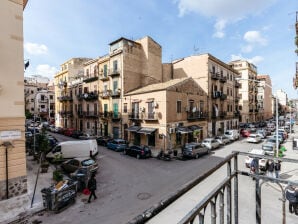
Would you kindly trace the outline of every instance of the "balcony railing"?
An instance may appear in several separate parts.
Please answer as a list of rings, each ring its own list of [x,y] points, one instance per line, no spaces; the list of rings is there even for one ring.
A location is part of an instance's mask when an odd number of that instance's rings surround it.
[[[187,120],[191,121],[200,120],[204,120],[208,118],[208,112],[197,111],[195,112],[188,112],[187,115]]]
[[[234,98],[237,103],[240,99],[240,97],[239,96],[235,96],[235,98]]]
[[[198,203],[186,210],[183,216],[172,217],[172,223],[184,224],[205,223],[219,223],[236,224],[246,220],[240,213],[246,214],[246,218],[252,216],[256,217],[253,223],[267,223],[278,218],[280,223],[286,224],[288,220],[288,216],[286,216],[286,186],[291,185],[296,186],[298,183],[290,179],[269,177],[260,173],[258,168],[260,159],[269,159],[274,160],[274,156],[252,154],[243,152],[234,152],[224,158],[207,172],[201,174],[196,178],[186,184],[174,193],[163,199],[150,208],[129,221],[130,224],[146,223],[155,216],[158,216],[164,209],[169,208],[172,203],[175,202],[182,206],[183,200],[189,200],[184,195],[195,188],[201,188],[204,192],[203,196],[199,194],[194,194],[195,199]],[[257,168],[255,174],[239,168],[239,162],[243,161],[243,156],[249,156],[252,158],[257,158],[256,163]],[[262,202],[262,199],[268,200],[268,196],[273,193],[269,203],[275,208],[272,212],[272,217],[268,218],[268,214],[263,216],[262,209],[267,209]],[[242,185],[247,185],[245,178],[251,178],[252,184],[252,188],[249,193],[241,190]],[[278,159],[283,163],[290,163],[298,165],[298,160],[283,158]],[[204,190],[207,181],[217,182],[208,190]],[[247,196],[248,194],[254,197],[254,205],[249,204],[251,200]],[[177,206],[174,205],[168,212],[170,215]],[[243,198],[248,204],[240,203],[240,198]],[[263,195],[265,186],[269,186]],[[247,205],[250,205],[253,209],[247,209]]]
[[[150,112],[152,113],[144,113],[143,118],[145,120],[150,121],[154,121],[158,120],[158,113],[154,112]]]
[[[142,114],[140,113],[129,113],[128,116],[129,119],[132,120],[142,120],[143,118]]]
[[[97,100],[99,95],[98,96],[98,92],[97,91],[93,91],[91,92],[86,93],[82,94],[84,95],[84,100],[89,101]]]
[[[211,79],[218,80],[220,79],[220,75],[217,73],[211,73]]]
[[[220,76],[219,81],[223,83],[225,83],[227,81],[227,77],[225,76]]]
[[[109,76],[113,77],[118,76],[119,76],[121,71],[119,70],[121,69],[113,69],[109,72]]]
[[[240,88],[241,86],[241,84],[237,81],[235,81],[235,88]]]
[[[80,101],[84,99],[84,94],[82,93],[80,93],[77,95],[77,99]]]
[[[108,99],[111,95],[111,91],[109,90],[105,90],[107,91],[100,92],[99,94],[102,99]]]
[[[226,117],[227,116],[227,112],[225,111],[220,111],[219,113],[219,117],[222,118]]]
[[[99,115],[102,119],[103,118],[107,119],[111,117],[112,115],[112,113],[107,111],[103,111],[105,112],[100,112]]]
[[[227,98],[227,94],[223,94],[223,92],[220,96],[220,100],[226,100]]]
[[[67,111],[61,110],[63,111],[59,111],[59,114],[63,117],[72,117],[73,116],[73,112],[71,111]]]
[[[111,97],[116,98],[116,97],[120,97],[121,91],[119,90],[114,90],[116,91],[111,91]]]
[[[241,114],[239,113],[241,112],[238,111],[234,112],[234,116],[235,118],[239,118]]]
[[[223,92],[217,91],[213,91],[212,94],[212,99],[217,99],[221,97],[222,93]]]
[[[38,102],[41,103],[48,103],[48,99],[42,99],[44,100],[39,99]]]
[[[72,96],[68,95],[63,95],[65,96],[61,96],[57,97],[60,102],[71,101],[73,100]]]
[[[97,76],[93,76],[91,77],[84,77],[83,81],[86,83],[91,83],[89,82],[97,81],[99,77]]]
[[[103,81],[108,81],[109,80],[109,76],[107,75],[101,74],[99,77],[100,80]]]
[[[112,121],[120,121],[121,119],[121,113],[117,112],[119,113],[114,112],[110,112]]]

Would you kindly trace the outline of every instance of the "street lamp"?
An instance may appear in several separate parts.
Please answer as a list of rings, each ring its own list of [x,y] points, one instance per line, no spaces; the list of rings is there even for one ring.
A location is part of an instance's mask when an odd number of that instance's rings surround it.
[[[276,147],[274,151],[274,156],[278,156],[277,153],[279,149],[279,145],[278,140],[279,142],[278,135],[278,122],[279,124],[278,117],[278,100],[276,96],[275,95],[276,112],[275,110],[276,120],[275,118],[276,122]],[[235,80],[244,80],[251,81],[257,83],[261,83],[260,81],[253,79],[239,78],[235,78]],[[264,85],[268,87],[272,90],[272,86],[264,82]]]

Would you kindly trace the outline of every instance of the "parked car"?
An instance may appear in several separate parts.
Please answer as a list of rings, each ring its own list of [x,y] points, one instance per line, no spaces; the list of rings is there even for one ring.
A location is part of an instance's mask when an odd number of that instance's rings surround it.
[[[107,143],[112,140],[112,138],[108,136],[101,136],[97,138],[96,137],[97,144],[103,146],[107,146]]]
[[[96,139],[96,136],[88,134],[81,134],[83,135],[79,136],[79,139],[84,140],[92,139]]]
[[[221,145],[225,145],[230,143],[231,142],[229,138],[224,135],[220,135],[222,136],[216,136],[215,138],[220,144]]]
[[[270,142],[276,145],[276,138],[275,138],[271,136],[272,137],[267,138],[266,142]],[[281,146],[281,142],[279,140],[278,142],[278,148],[282,147]]]
[[[218,148],[220,147],[220,143],[216,140],[213,138],[207,138],[202,141],[202,145],[206,146],[207,148],[211,150],[214,149]]]
[[[182,152],[182,154],[184,158],[199,158],[199,156],[210,153],[211,149],[210,149],[204,145],[199,143],[188,143],[183,147]]]
[[[128,147],[128,143],[123,139],[114,139],[110,141],[107,144],[107,148],[110,149],[114,150],[115,151],[123,151]]]
[[[270,155],[273,156],[274,154],[274,152],[276,148],[276,143],[269,142],[265,142],[262,146],[263,151],[264,150],[266,155]]]
[[[257,134],[250,134],[249,137],[247,137],[246,141],[250,143],[258,143],[262,141],[261,137]]]
[[[72,138],[80,139],[78,138],[83,135],[83,132],[79,130],[74,130],[71,135]]]
[[[152,151],[151,153],[151,149],[147,146],[142,145],[144,146],[131,145],[133,146],[127,147],[123,150],[124,155],[125,154],[130,155],[136,157],[138,159],[143,158],[147,158],[151,157]]]
[[[260,159],[259,160],[259,169],[262,171],[266,171],[266,167],[267,159],[262,158]],[[265,155],[265,151],[261,149],[253,149],[248,153],[259,155]],[[250,165],[253,159],[253,157],[247,156],[245,159],[245,164],[247,168],[250,168]]]
[[[61,168],[67,173],[73,173],[79,169],[86,168],[84,169],[89,169],[90,172],[96,172],[98,169],[98,163],[94,160],[90,158],[73,158],[75,159],[70,159],[66,161],[61,164]]]
[[[238,140],[240,135],[239,134],[238,130],[234,130],[234,129],[232,130],[226,130],[224,134],[224,135],[230,139],[232,141]]]
[[[66,136],[69,136],[70,137],[75,130],[74,128],[69,128],[65,129],[63,134]]]
[[[243,137],[249,137],[250,133],[250,131],[246,129],[242,129],[240,132],[240,135]]]
[[[265,139],[267,136],[267,134],[264,129],[259,129],[256,131],[256,135],[257,134],[262,138],[260,139]]]

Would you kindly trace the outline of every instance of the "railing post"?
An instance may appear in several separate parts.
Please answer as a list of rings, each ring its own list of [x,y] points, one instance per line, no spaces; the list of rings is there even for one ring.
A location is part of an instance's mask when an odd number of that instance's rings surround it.
[[[256,164],[255,175],[256,173],[255,182],[255,186],[256,202],[256,224],[261,224],[261,192],[259,182],[259,159],[256,160]]]
[[[234,178],[234,216],[235,222],[233,223],[238,224],[238,205],[239,207],[238,202],[238,172],[237,174],[238,168],[238,154],[236,154],[234,158],[234,172],[237,173]]]
[[[211,202],[211,224],[216,224],[216,202],[212,201]]]
[[[204,224],[204,216],[201,212],[199,215],[199,224]]]
[[[224,224],[224,192],[220,192],[219,197],[219,204],[220,202],[219,207],[220,212],[219,219],[220,219],[219,222],[220,224]]]
[[[232,212],[231,207],[232,209],[231,202],[231,179],[227,185],[227,224],[231,224],[231,220]],[[230,177],[231,175],[231,161],[230,159],[227,163],[227,177]]]

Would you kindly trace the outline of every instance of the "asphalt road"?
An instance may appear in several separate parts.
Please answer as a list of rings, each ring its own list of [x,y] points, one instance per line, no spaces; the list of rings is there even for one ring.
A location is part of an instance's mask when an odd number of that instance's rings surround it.
[[[220,161],[233,150],[246,151],[254,147],[261,147],[261,144],[255,145],[238,141],[219,149],[209,155],[204,156],[198,159],[188,160],[178,160],[166,161],[158,160],[154,158],[138,160],[133,157],[109,150],[104,147],[99,147],[98,161],[100,166],[99,171],[96,177],[98,184],[97,194],[98,199],[87,204],[87,196],[80,194],[75,204],[58,214],[54,214],[50,212],[45,212],[41,215],[32,217],[31,220],[39,220],[43,223],[64,223],[86,223],[119,224],[126,223],[130,220],[180,188],[186,183],[196,178],[211,168]],[[70,138],[58,135],[57,138],[60,141],[70,140]]]

